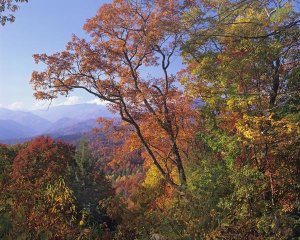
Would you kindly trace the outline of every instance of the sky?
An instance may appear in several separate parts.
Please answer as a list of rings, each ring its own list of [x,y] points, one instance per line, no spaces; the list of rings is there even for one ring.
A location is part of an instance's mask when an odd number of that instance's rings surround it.
[[[15,13],[16,19],[14,23],[7,23],[3,28],[0,24],[0,107],[4,107],[16,110],[30,110],[47,107],[50,103],[34,100],[32,87],[29,83],[32,71],[43,69],[42,66],[36,65],[33,60],[32,55],[36,53],[44,53],[51,54],[63,50],[66,44],[71,39],[72,33],[80,37],[84,37],[88,35],[82,30],[83,25],[87,19],[93,17],[101,5],[111,1],[105,0],[29,0],[29,3],[21,4],[20,9]],[[81,92],[75,92],[68,98],[62,98],[57,100],[53,105],[64,105],[88,102],[99,103],[89,95]]]

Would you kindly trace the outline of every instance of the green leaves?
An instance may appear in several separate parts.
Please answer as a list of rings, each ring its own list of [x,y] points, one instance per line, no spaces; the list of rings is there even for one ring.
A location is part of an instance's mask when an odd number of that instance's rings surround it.
[[[208,235],[213,239],[225,238],[234,239],[250,238],[257,239],[284,239],[288,236],[297,236],[296,231],[283,231],[284,228],[295,229],[292,225],[299,195],[290,187],[299,185],[295,177],[299,172],[295,157],[295,146],[299,146],[297,136],[299,128],[298,113],[299,97],[297,83],[299,67],[294,61],[299,62],[298,48],[300,28],[294,21],[299,17],[299,9],[288,2],[276,5],[260,2],[253,2],[249,5],[242,2],[226,1],[226,5],[217,0],[217,3],[199,7],[203,12],[203,8],[216,17],[212,19],[198,19],[197,24],[192,23],[188,41],[183,49],[188,66],[185,72],[183,82],[188,93],[202,100],[205,104],[200,109],[202,115],[198,138],[201,144],[198,162],[199,170],[195,170],[191,175],[191,190],[212,199],[215,193],[227,188],[228,194],[221,195],[209,208],[206,201],[202,204],[210,209],[219,217],[220,225],[215,227]],[[228,187],[224,184],[220,184],[217,175],[225,177]],[[224,164],[215,164],[216,159]],[[214,183],[216,188],[211,187]],[[192,10],[191,15],[196,11]]]

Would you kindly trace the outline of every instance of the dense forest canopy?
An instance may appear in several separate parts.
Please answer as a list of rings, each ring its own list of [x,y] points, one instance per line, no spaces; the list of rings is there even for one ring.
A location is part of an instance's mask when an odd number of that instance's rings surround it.
[[[85,23],[84,28],[90,37],[82,39],[74,35],[64,51],[52,54],[34,54],[34,60],[44,65],[46,70],[33,72],[31,82],[37,99],[51,100],[79,89],[107,102],[109,109],[119,115],[120,120],[99,118],[105,139],[82,140],[77,150],[71,145],[45,137],[40,137],[22,145],[10,146],[0,145],[0,236],[4,239],[18,238],[25,239],[269,239],[298,239],[300,235],[300,173],[299,131],[300,34],[299,3],[295,1],[212,0],[188,0],[150,1],[115,0],[111,3],[102,5],[95,16]],[[175,63],[179,56],[184,64]]]

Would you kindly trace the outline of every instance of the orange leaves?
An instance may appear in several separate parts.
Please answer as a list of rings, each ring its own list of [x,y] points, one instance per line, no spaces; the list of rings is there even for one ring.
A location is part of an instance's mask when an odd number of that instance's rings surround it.
[[[41,73],[34,72],[31,81],[36,91],[36,97],[49,99],[66,94],[74,89],[82,89],[95,96],[110,103],[109,108],[113,111],[119,113],[121,118],[126,124],[121,126],[128,131],[120,137],[126,138],[124,146],[128,146],[128,152],[140,149],[142,145],[151,160],[161,172],[172,183],[171,177],[168,172],[172,165],[177,167],[182,176],[182,185],[186,182],[182,162],[182,146],[186,146],[187,139],[192,137],[194,122],[191,103],[176,86],[178,79],[170,69],[172,62],[172,57],[179,48],[182,35],[179,24],[181,16],[184,12],[184,6],[178,0],[162,1],[147,1],[143,2],[116,0],[109,4],[103,5],[92,19],[88,20],[84,27],[93,39],[89,42],[78,38],[74,36],[67,46],[66,51],[48,56],[43,54],[34,56],[36,62],[41,61],[47,65],[47,69]],[[114,132],[114,138],[119,138],[118,134]]]

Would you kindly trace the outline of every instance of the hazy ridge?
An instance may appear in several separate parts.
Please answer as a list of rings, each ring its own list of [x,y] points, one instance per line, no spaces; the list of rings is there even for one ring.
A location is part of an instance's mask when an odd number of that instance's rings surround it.
[[[0,142],[12,144],[26,141],[36,136],[43,135],[49,135],[53,137],[67,139],[79,138],[83,134],[99,126],[95,120],[99,117],[110,118],[114,116],[113,114],[109,112],[105,106],[93,104],[77,104],[75,105],[65,105],[52,107],[47,110],[38,110],[29,112],[21,111],[16,111],[3,108],[0,108]]]

